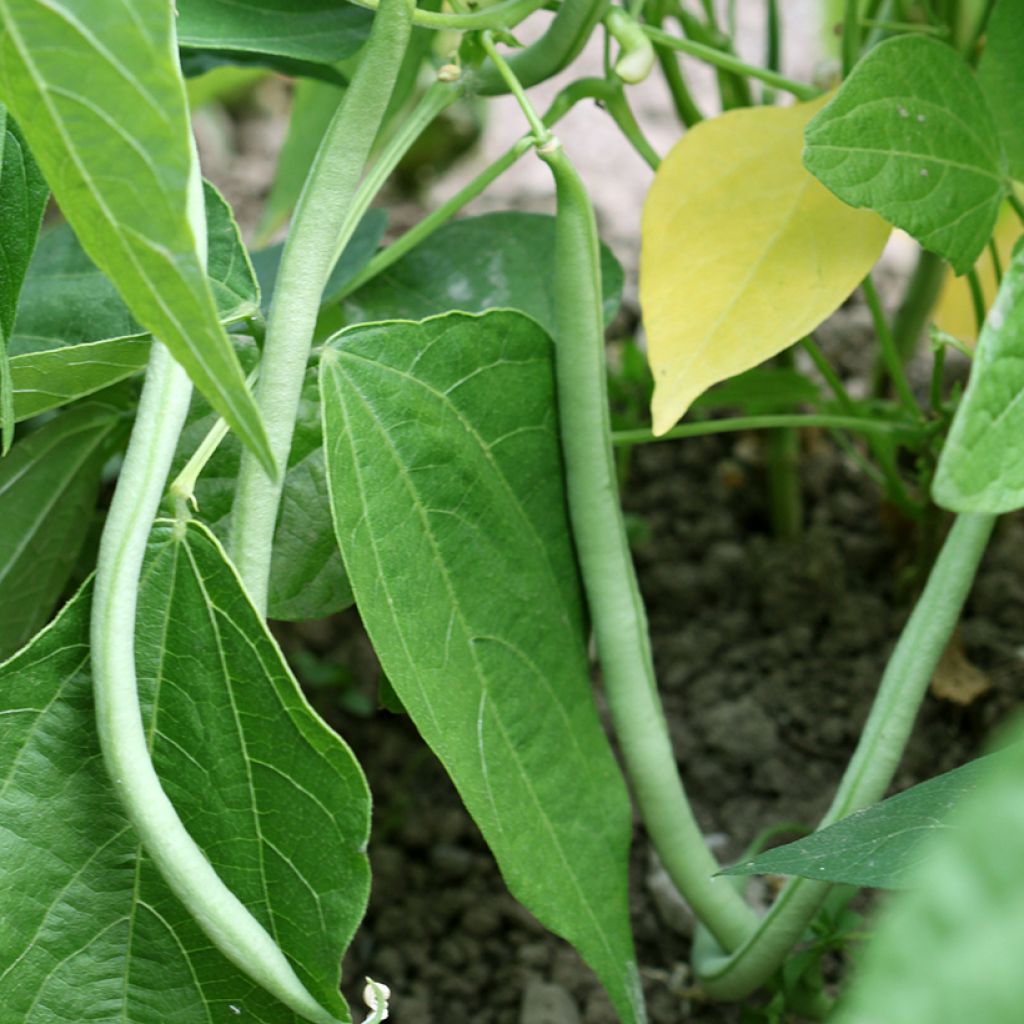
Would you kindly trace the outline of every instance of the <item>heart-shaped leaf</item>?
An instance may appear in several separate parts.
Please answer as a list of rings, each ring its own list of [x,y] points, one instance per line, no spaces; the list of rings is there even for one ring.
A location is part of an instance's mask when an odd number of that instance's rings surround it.
[[[338,989],[340,957],[365,909],[369,879],[365,848],[369,825],[369,797],[363,775],[345,744],[311,711],[216,541],[201,526],[164,523],[154,528],[140,590],[137,650],[140,697],[154,762],[172,802],[218,874],[281,945],[308,990],[339,1017],[349,1019]],[[93,719],[88,630],[90,590],[86,587],[42,634],[0,669],[0,777],[0,883],[6,895],[0,942],[0,1003],[8,1019],[24,1024],[93,1020],[123,1024],[206,1024],[237,1019],[265,1024],[298,1024],[298,1019],[216,952],[144,854],[104,772]]]
[[[988,241],[1008,187],[1007,169],[998,130],[977,81],[960,55],[947,44],[912,33],[885,41],[860,61],[829,104],[807,127],[805,166],[846,204],[871,209],[916,238],[925,247],[948,259],[958,274],[970,269]]]

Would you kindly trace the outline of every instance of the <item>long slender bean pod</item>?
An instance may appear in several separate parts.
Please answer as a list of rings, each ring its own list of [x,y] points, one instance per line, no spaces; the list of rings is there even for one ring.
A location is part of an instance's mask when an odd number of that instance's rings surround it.
[[[91,620],[92,665],[98,736],[106,770],[121,803],[148,854],[168,884],[211,941],[238,968],[299,1015],[315,1024],[337,1024],[336,1019],[308,992],[271,936],[222,881],[187,831],[162,786],[153,765],[139,704],[135,663],[135,634],[137,592],[146,545],[193,391],[187,375],[161,343],[154,343],[137,416],[100,543]],[[205,219],[197,171],[188,212],[205,263]]]
[[[507,58],[508,64],[516,78],[523,87],[528,88],[555,75],[569,65],[580,53],[593,32],[608,10],[610,0],[564,0],[546,32],[539,40],[521,51]],[[472,90],[483,95],[501,94],[508,91],[507,82],[492,62],[488,62],[473,75]]]
[[[873,707],[831,806],[820,826],[825,827],[882,798],[893,778],[931,678],[959,618],[993,528],[995,517],[977,514],[961,514],[953,524],[924,589],[887,664]],[[776,971],[812,920],[829,891],[829,884],[796,878],[788,883],[754,934],[729,957],[713,950],[706,940],[696,944],[695,964],[703,989],[715,999],[740,1000],[752,992]]]
[[[344,243],[342,230],[372,146],[378,134],[401,65],[412,27],[414,0],[382,0],[363,57],[319,149],[298,202],[292,227],[284,248],[269,320],[256,397],[277,465],[286,466],[321,296],[337,254]],[[233,508],[230,547],[233,559],[255,605],[263,615],[266,611],[271,553],[284,476],[275,481],[268,478],[256,460],[245,453],[242,460]]]
[[[737,948],[756,926],[756,917],[729,882],[712,878],[718,868],[703,839],[682,786],[655,683],[647,623],[624,528],[610,437],[610,418],[607,399],[598,238],[592,207],[584,186],[556,139],[537,150],[551,168],[557,191],[556,260],[556,359],[560,424],[572,526],[614,726],[645,825],[670,876],[697,913],[726,948]]]

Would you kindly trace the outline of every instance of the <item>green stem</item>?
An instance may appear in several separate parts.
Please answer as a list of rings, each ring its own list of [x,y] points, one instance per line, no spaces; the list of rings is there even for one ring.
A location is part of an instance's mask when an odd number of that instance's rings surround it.
[[[228,424],[223,418],[218,418],[193,453],[186,464],[179,472],[167,489],[169,495],[180,519],[186,515],[189,506],[198,510],[198,504],[195,498],[195,491],[198,479],[208,463],[230,431]],[[258,379],[258,369],[249,374],[246,381],[247,386],[250,390]]]
[[[270,480],[249,452],[243,454],[232,514],[230,546],[233,560],[257,610],[266,613],[272,545],[287,462],[321,296],[339,250],[344,246],[342,230],[364,167],[386,111],[412,28],[413,0],[382,0],[363,56],[321,144],[301,194],[281,260],[260,371],[257,399],[275,461],[283,469],[277,481]]]
[[[729,36],[720,30],[714,18],[709,19],[709,24],[705,24],[686,10],[679,0],[675,0],[674,13],[681,26],[686,37],[696,43],[704,45],[736,59],[736,55]],[[723,111],[751,105],[752,99],[749,84],[744,72],[719,66],[716,70],[716,77]]]
[[[1011,207],[1014,211],[1024,226],[1024,204],[1016,193],[1015,189],[1010,189],[1007,199]]]
[[[899,474],[889,447],[880,442],[876,431],[867,435],[867,443],[881,470],[881,477],[839,433],[833,433],[842,448],[856,460],[863,470],[886,490],[893,501],[908,512],[914,510],[914,505]],[[855,415],[856,406],[844,385],[812,337],[806,337],[801,343],[839,402],[840,406],[847,415]]]
[[[550,139],[550,133],[528,99],[522,85],[507,62],[500,54],[495,46],[491,32],[482,32],[480,36],[481,45],[490,58],[506,86],[508,92],[514,96],[530,127],[537,145],[542,145]]]
[[[959,618],[993,528],[995,517],[964,513],[955,520],[920,597],[888,662],[873,706],[856,749],[821,828],[881,799],[890,785],[931,678]],[[787,884],[771,909],[742,947],[728,957],[712,951],[705,935],[695,946],[695,963],[703,989],[715,999],[740,1000],[752,992],[776,971],[807,927],[830,890],[828,884],[795,878]]]
[[[882,21],[866,18],[861,21],[861,25],[867,28],[877,29],[894,34],[904,34],[915,33],[943,38],[949,36],[950,32],[946,26],[940,26],[925,24],[917,22],[909,22],[890,20]]]
[[[766,67],[773,72],[777,72],[781,69],[782,55],[782,26],[778,0],[767,0],[766,9],[767,32],[766,49]]]
[[[336,295],[339,300],[351,295],[369,281],[378,276],[440,228],[466,205],[483,192],[494,181],[518,161],[523,154],[533,148],[533,137],[531,133],[523,138],[490,165],[470,183],[390,245],[376,253],[364,269],[345,285]]]
[[[937,416],[942,413],[943,384],[946,352],[946,345],[940,345],[935,349],[930,384],[929,395],[930,407]]]
[[[885,38],[885,31],[880,25],[890,19],[894,5],[892,0],[876,0],[868,4],[868,8],[865,13],[865,18],[872,22],[872,26],[867,34],[867,38],[862,48],[862,52],[868,52]]]
[[[994,238],[990,238],[988,245],[989,253],[993,264],[993,268],[997,290],[1000,285],[1001,285],[1004,271],[999,249]]]
[[[522,155],[534,147],[533,133],[523,137],[457,193],[386,248],[378,252],[361,272],[336,295],[339,300],[351,295],[366,283],[385,271],[441,227],[470,202],[485,191],[488,186],[518,161]],[[558,95],[542,119],[546,127],[551,128],[559,121],[582,99],[593,98],[606,102],[615,89],[613,84],[604,79],[588,78],[571,84]]]
[[[795,414],[774,414],[716,419],[681,424],[661,435],[654,435],[648,428],[612,432],[611,438],[614,445],[634,445],[725,433],[749,431],[812,428],[844,430],[869,434],[919,434],[922,429],[919,424],[901,423],[883,419],[874,419],[853,415]]]
[[[969,287],[977,330],[979,337],[986,318],[985,299],[977,271],[973,268],[967,272],[966,277]]]
[[[848,77],[858,59],[861,46],[861,28],[859,6],[859,0],[845,0],[841,43],[842,59],[842,74],[844,79]]]
[[[758,80],[772,87],[791,94],[802,100],[810,100],[819,96],[821,91],[810,85],[798,82],[774,72],[751,65],[730,54],[703,44],[680,38],[650,26],[644,26],[644,31],[654,43],[700,59],[713,66]]]
[[[963,54],[970,63],[975,63],[978,45],[985,31],[996,4],[996,0],[987,0],[985,7],[964,47]]]
[[[693,100],[679,64],[679,59],[673,50],[660,44],[655,44],[655,53],[671,96],[677,115],[683,126],[689,128],[703,120],[703,116]],[[653,27],[662,28],[666,14],[667,0],[656,0],[656,6],[647,20]]]
[[[801,346],[808,355],[843,409],[848,415],[853,415],[855,411],[855,404],[844,384],[820,348],[810,335],[800,341]]]
[[[882,308],[877,292],[869,275],[863,282],[863,291],[870,310],[884,363],[901,402],[909,413],[920,419],[923,415],[910,387],[901,358]]]
[[[504,0],[481,10],[462,13],[445,13],[416,8],[413,14],[413,24],[424,28],[468,31],[490,29],[500,30],[513,27],[534,11],[544,6],[549,0]],[[381,0],[352,0],[361,7],[376,11],[382,6]]]
[[[789,426],[772,431],[767,445],[770,512],[773,532],[778,537],[791,539],[800,535],[803,525],[803,510],[802,493],[799,469],[800,440],[798,432]],[[790,368],[794,367],[793,350],[787,349],[777,357],[778,365]]]
[[[460,82],[437,81],[431,85],[399,130],[392,137],[361,182],[340,224],[331,264],[333,269],[370,206],[399,163],[422,133],[440,113],[462,96],[464,85]],[[344,294],[349,294],[351,289],[346,289]],[[340,296],[334,295],[332,301]]]
[[[681,71],[678,59],[671,48],[659,43],[655,43],[655,53],[679,119],[685,128],[690,128],[703,120],[703,116],[694,101]]]
[[[616,82],[603,99],[605,107],[623,135],[637,153],[648,165],[651,169],[657,171],[662,159],[647,139],[635,118],[621,83]]]
[[[608,409],[598,240],[592,205],[581,181],[556,140],[537,151],[550,166],[556,184],[558,211],[556,234],[556,369],[561,433],[571,520],[611,713],[629,775],[647,830],[671,878],[695,911],[727,949],[740,945],[756,924],[756,916],[729,882],[712,878],[718,868],[705,843],[682,786],[655,682],[645,612],[637,583],[619,502]]]
[[[892,332],[901,361],[906,362],[913,356],[928,319],[940,293],[945,275],[945,262],[941,257],[927,250],[921,249],[916,266],[893,320]]]
[[[777,73],[781,70],[782,58],[782,46],[783,30],[778,0],[766,0],[766,45],[765,66],[770,70]],[[766,86],[762,91],[761,98],[762,105],[771,105],[775,103],[776,97],[775,91]]]

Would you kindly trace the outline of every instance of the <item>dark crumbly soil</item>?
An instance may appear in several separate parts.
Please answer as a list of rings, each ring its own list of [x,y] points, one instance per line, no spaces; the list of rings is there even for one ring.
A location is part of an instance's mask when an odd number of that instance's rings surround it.
[[[914,587],[907,526],[880,504],[875,490],[822,439],[810,438],[801,469],[808,512],[806,533],[796,541],[775,540],[768,531],[761,443],[750,435],[651,445],[636,451],[625,500],[640,535],[635,554],[649,613],[660,680],[673,740],[700,823],[720,840],[720,856],[731,859],[764,827],[782,822],[813,823],[825,809],[863,722],[889,650],[907,613]],[[400,1024],[614,1024],[615,1018],[599,985],[570,948],[546,932],[510,898],[480,836],[462,808],[454,789],[404,717],[381,712],[368,719],[333,715],[365,768],[377,804],[371,855],[375,882],[367,917],[346,960],[345,977],[355,1006],[363,974],[386,981],[393,989],[393,1018]],[[961,633],[967,656],[991,681],[990,691],[966,707],[928,697],[896,783],[899,788],[957,765],[975,753],[993,727],[1020,703],[1024,681],[1024,516],[1002,521],[967,609]],[[638,825],[632,869],[634,928],[653,1024],[738,1021],[738,1009],[704,1004],[687,993],[688,938],[679,932],[679,913],[655,898],[650,849]],[[366,686],[380,672],[351,612],[340,631],[309,628],[306,641],[350,665]],[[522,1009],[526,991],[539,1000]]]

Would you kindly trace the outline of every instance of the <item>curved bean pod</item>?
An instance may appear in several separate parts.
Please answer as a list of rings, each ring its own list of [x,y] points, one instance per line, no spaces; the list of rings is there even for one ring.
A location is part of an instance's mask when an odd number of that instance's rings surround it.
[[[556,139],[537,149],[554,175],[557,195],[556,248],[556,368],[560,425],[571,521],[614,727],[645,825],[670,876],[701,919],[707,922],[719,944],[729,949],[738,947],[754,929],[757,918],[728,880],[713,878],[719,868],[703,840],[680,780],[655,682],[647,622],[623,523],[610,436],[598,239],[595,218],[587,191]]]

